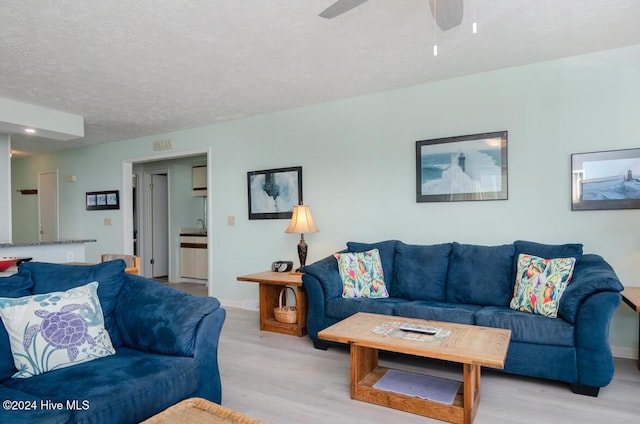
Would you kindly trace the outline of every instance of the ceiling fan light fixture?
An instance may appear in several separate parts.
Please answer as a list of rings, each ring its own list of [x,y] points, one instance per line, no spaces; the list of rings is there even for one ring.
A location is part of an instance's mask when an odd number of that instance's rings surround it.
[[[433,47],[433,56],[438,56],[438,48],[437,44],[434,44]]]
[[[477,34],[477,23],[474,21],[472,25],[472,32],[473,34]]]

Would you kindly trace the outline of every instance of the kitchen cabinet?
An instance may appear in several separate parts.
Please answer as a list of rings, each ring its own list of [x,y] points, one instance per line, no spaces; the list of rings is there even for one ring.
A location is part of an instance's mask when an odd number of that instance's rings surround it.
[[[199,279],[208,280],[208,260],[207,235],[187,236],[180,235],[180,276],[186,278]]]
[[[192,192],[193,196],[207,196],[207,166],[193,166],[192,169]]]

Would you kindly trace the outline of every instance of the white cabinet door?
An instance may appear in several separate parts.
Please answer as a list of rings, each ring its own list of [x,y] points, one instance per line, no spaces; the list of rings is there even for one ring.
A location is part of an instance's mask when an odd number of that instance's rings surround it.
[[[192,168],[192,192],[193,196],[207,196],[207,166],[197,166]]]
[[[181,246],[180,251],[180,276],[186,278],[199,279],[208,280],[208,268],[207,241],[206,237],[190,236],[180,236],[180,242]]]
[[[196,279],[208,279],[208,261],[207,263],[208,256],[207,254],[208,250],[200,248],[198,249],[194,249],[194,261],[195,265],[194,266],[195,270],[194,274]]]

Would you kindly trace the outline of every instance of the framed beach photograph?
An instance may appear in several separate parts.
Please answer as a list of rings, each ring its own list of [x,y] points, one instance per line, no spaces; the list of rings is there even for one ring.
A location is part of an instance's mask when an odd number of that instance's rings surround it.
[[[115,190],[107,191],[86,192],[85,196],[85,200],[86,210],[98,210],[119,209],[119,191]]]
[[[507,131],[496,132],[416,141],[416,202],[441,202],[487,200],[508,200]]]
[[[293,207],[302,203],[302,167],[291,167],[247,172],[249,216],[249,220],[262,219],[290,219],[292,215]]]
[[[640,148],[632,149],[571,154],[571,188],[572,210],[640,209]]]

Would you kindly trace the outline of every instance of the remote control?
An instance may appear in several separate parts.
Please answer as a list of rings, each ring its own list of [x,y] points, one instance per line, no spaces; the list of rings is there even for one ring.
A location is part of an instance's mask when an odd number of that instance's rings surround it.
[[[429,335],[435,335],[438,331],[438,329],[434,327],[422,325],[410,324],[401,324],[399,327],[400,330],[408,331],[417,332],[423,333]]]

